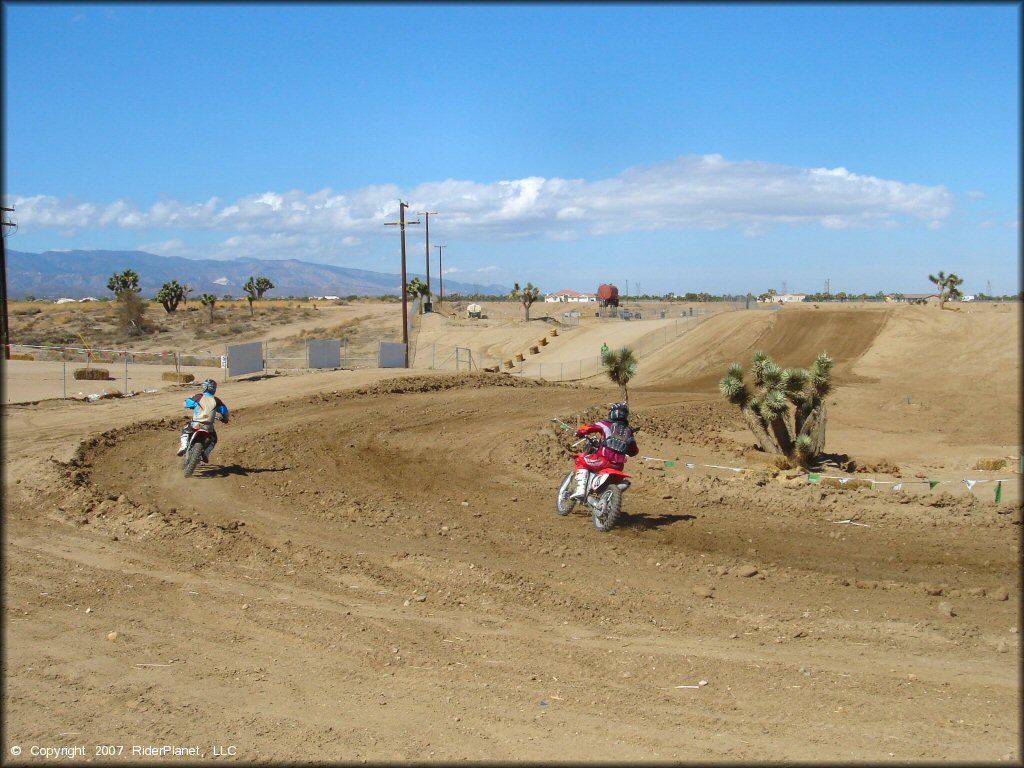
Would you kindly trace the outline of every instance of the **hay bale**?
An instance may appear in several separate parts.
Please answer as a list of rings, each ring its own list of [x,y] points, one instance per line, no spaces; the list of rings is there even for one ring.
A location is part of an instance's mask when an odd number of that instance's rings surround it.
[[[1001,458],[991,458],[987,459],[979,459],[976,463],[974,468],[975,470],[998,471],[1006,469],[1007,463],[1005,459]]]
[[[538,342],[540,346],[544,346],[548,344],[548,338],[546,337],[542,337]]]
[[[100,380],[104,381],[113,380],[110,376],[108,369],[102,368],[93,368],[79,368],[74,371],[73,376],[75,380]]]
[[[506,369],[511,369],[515,366],[513,360],[510,359],[503,362]]]
[[[530,354],[539,354],[540,351],[538,346],[531,346],[529,350]]]
[[[559,336],[557,328],[554,328],[550,330],[550,335],[553,336]]]
[[[161,375],[161,380],[166,381],[173,381],[180,384],[191,383],[195,381],[195,375],[189,373],[163,372]]]
[[[29,354],[16,353],[12,353],[9,359],[12,360],[33,361],[34,357]]]
[[[525,358],[524,357],[523,353],[517,353],[515,356],[515,360],[518,362],[523,362]]]

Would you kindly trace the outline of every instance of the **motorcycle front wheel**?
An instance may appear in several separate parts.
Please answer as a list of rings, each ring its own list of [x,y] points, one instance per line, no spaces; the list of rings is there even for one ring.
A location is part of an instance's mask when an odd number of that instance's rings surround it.
[[[611,486],[601,493],[599,499],[593,506],[593,525],[597,530],[606,532],[612,529],[618,521],[622,510],[622,490],[616,486]]]
[[[559,515],[567,515],[575,508],[576,500],[570,498],[573,488],[575,472],[571,470],[566,476],[559,489],[557,499],[556,510]]]

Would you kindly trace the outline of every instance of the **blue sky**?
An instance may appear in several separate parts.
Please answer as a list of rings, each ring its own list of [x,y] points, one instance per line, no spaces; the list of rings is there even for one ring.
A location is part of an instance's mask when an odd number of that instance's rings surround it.
[[[4,205],[14,206],[18,230],[6,243],[15,250],[134,249],[190,258],[292,258],[392,273],[401,270],[396,208],[401,198],[414,213],[430,209],[430,245],[444,244],[445,274],[462,281],[590,290],[608,281],[647,293],[781,291],[832,292],[927,291],[927,274],[942,270],[963,276],[965,292],[1020,290],[1020,4],[651,4],[257,4],[35,4],[4,2]],[[410,271],[426,269],[423,224],[407,228]]]

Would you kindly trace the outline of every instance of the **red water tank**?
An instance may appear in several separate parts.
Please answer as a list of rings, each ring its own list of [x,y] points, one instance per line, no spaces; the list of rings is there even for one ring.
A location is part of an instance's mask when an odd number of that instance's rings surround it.
[[[597,296],[601,307],[612,306],[616,307],[619,305],[618,294],[618,288],[612,284],[603,284],[598,287]]]

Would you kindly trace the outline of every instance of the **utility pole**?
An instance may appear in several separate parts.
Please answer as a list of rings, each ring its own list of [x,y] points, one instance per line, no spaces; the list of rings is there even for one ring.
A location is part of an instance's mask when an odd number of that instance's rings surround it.
[[[405,222],[405,209],[409,205],[405,202],[400,200],[400,220],[396,222],[386,222],[385,225],[399,225],[401,236],[401,286],[403,323],[402,328],[403,342],[405,346],[405,367],[409,368],[408,308],[407,293],[406,249],[405,226],[415,224],[420,224],[419,220],[411,222]]]
[[[5,240],[7,235],[6,227],[16,227],[15,223],[7,220],[3,214],[14,212],[14,208],[2,207],[0,211],[0,224],[4,230],[0,234],[0,283],[2,283],[2,294],[0,294],[0,303],[2,307],[4,359],[10,361],[10,347],[9,324],[7,293],[6,260]]]
[[[425,216],[426,252],[426,273],[428,293],[428,301],[431,296],[430,283],[430,259],[429,222],[429,216],[438,214],[436,211],[425,211],[423,212],[418,212],[418,215]]]
[[[440,291],[439,305],[443,304],[443,278],[442,255],[442,249],[446,247],[446,245],[437,245],[435,246],[439,251],[439,269]]]

